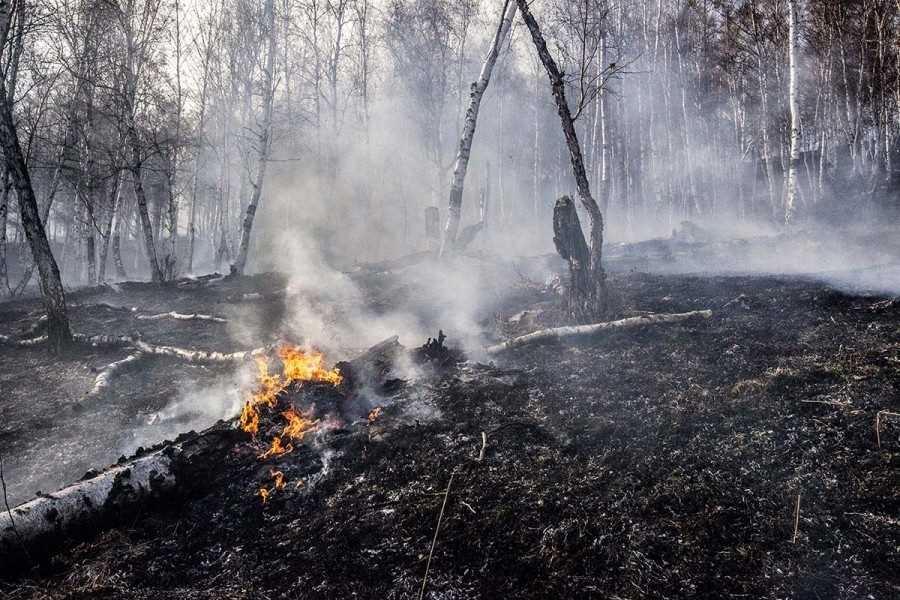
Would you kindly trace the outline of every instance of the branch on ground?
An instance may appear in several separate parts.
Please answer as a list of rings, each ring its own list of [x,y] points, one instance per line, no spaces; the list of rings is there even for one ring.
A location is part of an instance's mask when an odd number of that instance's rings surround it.
[[[490,355],[497,354],[507,350],[533,343],[577,337],[591,336],[606,330],[638,327],[651,324],[674,323],[685,321],[694,318],[712,318],[712,310],[702,310],[676,314],[657,314],[645,315],[608,322],[577,326],[570,326],[546,329],[541,330],[509,340],[503,343],[488,347],[485,352]]]

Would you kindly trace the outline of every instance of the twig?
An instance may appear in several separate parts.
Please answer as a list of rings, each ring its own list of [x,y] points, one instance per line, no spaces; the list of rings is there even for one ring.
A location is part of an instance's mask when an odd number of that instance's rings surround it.
[[[479,455],[478,460],[479,462],[483,461],[486,449],[487,439],[486,433],[483,431],[481,432],[482,440],[482,446]]]
[[[796,544],[798,535],[799,523],[800,507],[801,495],[799,491],[798,491],[796,499],[794,521],[794,529],[793,534],[792,543]]]
[[[4,474],[2,453],[0,455],[0,486],[2,486],[2,491],[5,508],[9,516],[10,524],[15,535],[28,561],[31,562],[31,557],[17,528],[13,519],[10,505],[8,500],[7,489]]]
[[[423,599],[426,588],[431,562],[438,537],[450,490],[455,473],[455,469],[451,473],[448,482],[447,487],[444,493],[444,497],[432,542],[426,564],[426,568],[422,584],[419,595],[419,600]]]

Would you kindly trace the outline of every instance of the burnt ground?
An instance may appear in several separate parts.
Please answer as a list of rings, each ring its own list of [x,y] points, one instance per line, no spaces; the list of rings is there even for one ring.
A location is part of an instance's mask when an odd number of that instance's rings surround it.
[[[384,401],[386,409],[375,423],[346,424],[271,462],[257,460],[258,447],[246,438],[208,468],[209,485],[185,498],[154,506],[2,584],[8,598],[405,598],[417,596],[448,482],[453,476],[428,578],[428,598],[870,598],[900,596],[900,418],[885,417],[877,449],[874,426],[878,411],[900,412],[900,306],[882,297],[841,293],[811,279],[756,276],[706,276],[623,273],[612,276],[619,314],[714,309],[712,320],[615,332],[579,342],[516,349],[488,364],[469,362],[411,382]],[[177,397],[181,377],[214,382],[229,375],[177,371],[196,368],[153,363],[140,381],[118,383],[108,402],[79,410],[61,410],[61,403],[75,402],[94,378],[86,368],[110,358],[89,353],[55,362],[35,351],[0,350],[0,372],[13,403],[4,405],[2,448],[11,485],[28,470],[79,474],[82,464],[66,455],[67,429],[83,423],[100,444],[127,434],[127,424]],[[211,297],[230,298],[231,291],[199,289],[175,300],[144,285],[107,293],[136,305],[185,310],[195,301],[209,313]],[[188,332],[181,323],[155,322],[144,334],[155,342],[220,348],[227,343],[208,323]],[[507,300],[502,317],[547,302],[548,295],[536,288]],[[265,504],[254,494],[276,466],[289,482]],[[107,328],[109,321],[91,308],[78,329]],[[223,284],[248,289],[273,285],[263,278]],[[4,305],[2,311],[25,318],[31,308]],[[797,538],[793,540],[797,493],[801,498]],[[397,300],[398,288],[377,297]],[[483,431],[488,443],[479,462]]]

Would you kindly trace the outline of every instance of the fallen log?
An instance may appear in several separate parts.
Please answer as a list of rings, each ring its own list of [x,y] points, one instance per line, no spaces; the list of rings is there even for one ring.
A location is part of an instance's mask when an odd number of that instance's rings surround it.
[[[139,513],[146,506],[159,506],[161,502],[203,493],[215,479],[224,473],[230,478],[223,457],[230,456],[229,449],[248,438],[236,425],[236,418],[198,433],[191,432],[148,452],[139,451],[137,456],[100,472],[92,472],[80,481],[51,494],[45,494],[0,514],[0,573],[14,574],[64,547],[69,540],[89,537],[107,527],[121,523]],[[394,335],[351,361],[341,363],[346,385],[353,379],[352,387],[336,393],[341,396],[353,395],[364,387],[382,387],[389,382],[395,365],[404,358],[405,350]],[[148,345],[138,340],[133,343],[143,351],[162,350],[163,355],[181,349]],[[189,352],[207,358],[212,355],[234,358],[265,352],[261,350],[232,354]],[[349,406],[337,406],[346,419]],[[120,369],[131,357],[118,361]],[[353,402],[361,403],[366,399],[359,395]],[[365,404],[366,412],[372,407]]]
[[[33,338],[23,339],[18,339],[14,337],[5,335],[0,335],[0,343],[17,347],[29,347],[39,345],[47,342],[49,338],[45,335]]]
[[[490,355],[498,354],[507,350],[538,342],[575,337],[590,336],[607,330],[637,327],[653,324],[673,323],[680,322],[695,318],[702,318],[707,319],[712,317],[712,310],[701,310],[675,314],[653,314],[627,318],[615,321],[585,325],[560,327],[541,330],[511,339],[503,343],[491,346],[486,349],[486,353]]]
[[[395,335],[380,342],[371,347],[364,353],[350,361],[339,362],[335,366],[340,372],[343,378],[342,386],[348,393],[355,393],[367,388],[375,390],[383,389],[387,383],[396,377],[394,370],[405,351],[404,346],[399,343],[399,337]]]
[[[221,423],[198,434],[187,434],[174,443],[113,466],[51,494],[45,494],[0,514],[0,572],[11,574],[19,573],[33,561],[38,561],[59,549],[70,539],[77,539],[95,532],[106,524],[114,525],[135,514],[139,506],[174,495],[185,496],[202,490],[214,475],[221,454],[244,435],[231,424]]]
[[[136,352],[120,360],[111,363],[101,370],[100,370],[90,391],[85,395],[84,400],[88,400],[96,397],[100,395],[108,388],[113,377],[128,365],[139,360],[144,354],[140,352]]]
[[[196,313],[187,314],[170,311],[171,312],[149,315],[140,315],[136,317],[139,320],[146,320],[150,321],[155,320],[159,320],[169,318],[176,320],[190,321],[195,320],[208,321],[220,323],[226,323],[227,319],[211,315]]]
[[[262,347],[246,351],[241,351],[230,353],[224,353],[216,351],[193,350],[170,346],[152,345],[134,337],[131,344],[142,353],[176,357],[192,363],[217,363],[242,362],[256,356],[261,356],[268,352],[266,348]]]

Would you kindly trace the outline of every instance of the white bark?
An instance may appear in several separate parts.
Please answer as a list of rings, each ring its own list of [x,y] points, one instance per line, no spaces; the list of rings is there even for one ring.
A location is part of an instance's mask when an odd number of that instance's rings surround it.
[[[785,224],[791,224],[796,208],[798,194],[797,173],[800,155],[800,114],[798,90],[798,58],[797,53],[798,31],[798,0],[788,0],[789,14],[789,104],[791,120],[790,139],[790,160],[788,172],[786,205],[785,206]]]
[[[94,384],[89,392],[85,396],[85,400],[97,397],[109,388],[112,378],[126,366],[138,360],[142,357],[142,353],[136,352],[123,359],[111,363],[101,370],[96,377]]]
[[[470,105],[466,113],[465,122],[455,161],[450,193],[447,223],[440,253],[442,257],[451,250],[456,241],[460,220],[464,184],[481,101],[490,81],[491,75],[502,45],[508,35],[517,7],[514,1],[506,0],[502,19],[480,73],[479,78],[472,86]]]
[[[227,319],[210,315],[197,313],[187,314],[171,311],[171,312],[149,315],[142,315],[135,317],[139,320],[158,320],[170,318],[173,319],[186,321],[195,320],[208,321],[222,323],[227,322]]]
[[[193,363],[216,363],[241,362],[255,356],[260,356],[266,353],[266,348],[259,348],[247,351],[242,351],[230,353],[224,353],[215,351],[193,350],[171,346],[162,346],[154,345],[138,340],[133,340],[132,344],[137,350],[149,354],[177,357]]]
[[[570,326],[540,330],[523,336],[517,337],[500,344],[488,347],[485,352],[490,355],[498,354],[504,351],[532,343],[569,338],[591,336],[606,330],[638,327],[643,325],[680,322],[695,318],[712,318],[712,310],[702,310],[676,314],[656,314],[634,317],[608,322],[577,326]]]
[[[269,39],[265,78],[265,87],[263,127],[259,142],[259,159],[252,197],[247,207],[242,227],[240,243],[237,257],[231,268],[231,273],[235,275],[242,275],[246,266],[253,223],[260,199],[267,165],[271,148],[271,137],[275,88],[275,79],[274,75],[277,46],[276,41],[274,0],[267,0],[266,11],[268,33]]]
[[[113,467],[95,477],[71,485],[50,495],[43,495],[0,514],[0,556],[16,555],[22,552],[22,547],[29,548],[43,539],[57,539],[63,537],[65,533],[94,518],[101,518],[107,504],[127,496],[131,503],[163,490],[174,488],[176,480],[172,470],[172,460],[167,453],[160,451],[126,464]]]

